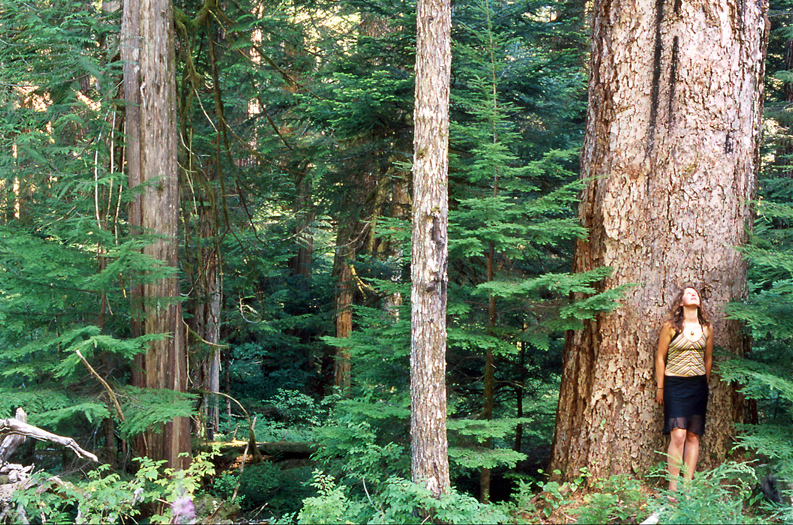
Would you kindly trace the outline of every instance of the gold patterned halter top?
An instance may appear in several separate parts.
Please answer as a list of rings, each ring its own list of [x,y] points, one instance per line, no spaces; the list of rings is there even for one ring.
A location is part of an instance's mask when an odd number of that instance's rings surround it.
[[[705,375],[704,353],[707,339],[703,329],[700,339],[693,341],[684,336],[682,332],[677,334],[670,343],[668,348],[666,370],[666,375],[689,376]]]

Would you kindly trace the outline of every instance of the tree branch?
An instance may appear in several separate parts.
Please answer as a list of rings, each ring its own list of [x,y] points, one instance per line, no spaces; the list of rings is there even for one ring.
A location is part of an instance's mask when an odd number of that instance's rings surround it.
[[[0,436],[12,434],[20,435],[43,441],[49,441],[63,446],[72,450],[78,457],[90,459],[95,462],[99,462],[95,455],[81,448],[74,439],[57,435],[10,417],[9,419],[0,419]]]

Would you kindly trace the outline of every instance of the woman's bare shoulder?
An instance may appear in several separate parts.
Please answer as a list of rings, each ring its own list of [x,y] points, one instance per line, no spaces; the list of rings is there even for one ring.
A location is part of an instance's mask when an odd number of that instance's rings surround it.
[[[670,336],[670,337],[675,335],[677,331],[674,326],[672,322],[673,321],[667,320],[663,323],[661,330],[661,335],[665,334]]]

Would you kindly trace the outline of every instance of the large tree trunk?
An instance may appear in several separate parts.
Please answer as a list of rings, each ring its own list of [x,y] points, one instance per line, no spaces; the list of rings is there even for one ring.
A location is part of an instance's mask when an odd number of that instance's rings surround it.
[[[751,0],[602,0],[595,2],[587,131],[582,156],[582,178],[588,181],[580,206],[580,215],[590,235],[576,244],[575,271],[586,271],[602,265],[615,268],[604,288],[635,282],[617,310],[587,323],[584,330],[567,335],[551,467],[572,478],[585,466],[596,477],[625,472],[643,472],[663,460],[662,409],[654,402],[655,388],[653,361],[661,324],[679,287],[689,282],[700,284],[715,326],[715,344],[738,356],[744,353],[747,344],[737,323],[725,320],[722,305],[746,292],[746,268],[734,246],[744,243],[750,218],[748,200],[754,195],[763,95],[763,61],[767,37],[766,2]],[[723,460],[731,445],[732,424],[744,418],[744,402],[731,386],[718,380],[718,359],[711,379],[708,422],[700,456],[703,467]]]
[[[411,468],[413,481],[426,485],[437,497],[450,489],[446,427],[446,390],[445,381],[447,276],[448,174],[449,91],[451,62],[450,39],[451,14],[449,0],[419,0],[417,8],[417,35],[413,173],[414,199],[412,222],[411,359]]]
[[[173,275],[144,285],[142,291],[143,300],[144,334],[167,334],[167,338],[150,343],[141,367],[144,374],[136,376],[137,386],[184,391],[186,387],[186,352],[177,278],[178,182],[174,43],[172,6],[169,0],[128,0],[124,7],[125,39],[131,47],[132,66],[125,69],[125,87],[134,91],[127,91],[126,96],[132,100],[139,97],[138,134],[133,136],[134,124],[127,121],[127,131],[131,145],[137,144],[138,151],[128,146],[128,166],[130,170],[130,185],[134,186],[138,175],[140,184],[147,184],[141,196],[139,223],[142,231],[160,236],[157,240],[144,248],[144,253],[175,269]],[[147,448],[145,454],[154,459],[166,459],[171,467],[180,468],[188,461],[178,455],[190,451],[190,427],[188,418],[177,418],[161,432],[148,432],[146,436]],[[134,228],[138,217],[130,217]],[[138,22],[137,28],[131,25],[136,18]],[[133,171],[137,162],[139,171]]]
[[[129,188],[134,188],[141,184],[140,117],[140,79],[138,71],[141,43],[140,37],[138,0],[124,0],[120,43],[120,54],[123,66],[124,117],[125,145],[125,160]],[[138,337],[144,334],[143,319],[143,284],[133,281],[130,285],[130,328],[132,337]],[[139,235],[142,221],[141,216],[141,194],[135,191],[128,204],[128,221],[131,235]],[[134,358],[131,373],[132,385],[145,386],[145,356],[137,353]],[[135,446],[141,454],[145,454],[145,440],[143,436],[137,436],[134,440]]]
[[[141,43],[140,37],[138,0],[126,0],[124,4],[120,48],[120,53],[123,66],[124,118],[124,130],[126,135],[125,148],[125,159],[129,187],[133,188],[141,184],[140,105],[140,78],[138,71]],[[132,335],[136,337],[143,334],[142,309],[142,285],[131,282],[131,323]],[[141,195],[136,191],[132,196],[128,205],[128,219],[131,234],[140,234],[141,220]],[[132,373],[133,383],[139,384],[143,361],[141,356],[136,358]]]

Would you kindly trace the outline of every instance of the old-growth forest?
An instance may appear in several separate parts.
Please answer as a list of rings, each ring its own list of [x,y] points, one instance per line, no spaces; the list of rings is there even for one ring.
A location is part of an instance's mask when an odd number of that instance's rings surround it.
[[[640,0],[634,13],[624,0],[455,0],[451,5],[447,131],[428,136],[443,139],[443,206],[420,199],[435,153],[414,139],[423,121],[442,112],[420,99],[416,70],[425,48],[417,45],[417,14],[430,0],[0,0],[0,419],[0,523],[523,523],[784,523],[793,521],[793,0]],[[722,338],[717,340],[709,422],[698,472],[669,505],[661,409],[654,404],[653,352],[673,288],[691,282],[701,285]],[[735,113],[747,112],[756,124],[729,127],[717,147],[682,127],[685,103],[722,95],[728,108],[738,97],[703,79],[711,61],[729,63],[728,71],[745,75]],[[418,290],[442,296],[445,345],[425,335],[441,325],[411,308],[413,272],[428,250],[415,250],[418,208],[426,211],[428,240],[443,248],[429,260],[430,282]],[[647,84],[641,71],[615,85],[637,87],[635,98],[617,101],[608,77],[626,59],[616,26],[627,21],[653,45],[645,46]],[[705,199],[676,209],[682,225],[709,217],[727,222],[738,241],[709,224],[692,245],[660,211],[664,204],[650,188],[671,165],[669,195]],[[687,21],[695,10],[720,23],[716,48],[735,42],[735,61],[685,51],[685,33],[711,30]],[[442,449],[416,445],[417,412],[428,407],[443,422]],[[663,239],[689,257],[685,276],[642,245]],[[420,455],[447,464],[449,487],[428,486],[416,466]],[[648,192],[599,201],[601,185],[622,175]],[[745,181],[732,187],[711,180],[710,161]],[[641,230],[643,236],[621,261],[610,250]],[[632,154],[623,138],[642,133],[636,141],[653,153]],[[441,380],[413,379],[424,365],[443,372]],[[609,154],[597,155],[605,137],[619,137]],[[647,118],[627,118],[647,100]],[[679,58],[697,55],[698,66]],[[429,88],[445,88],[429,76]]]

